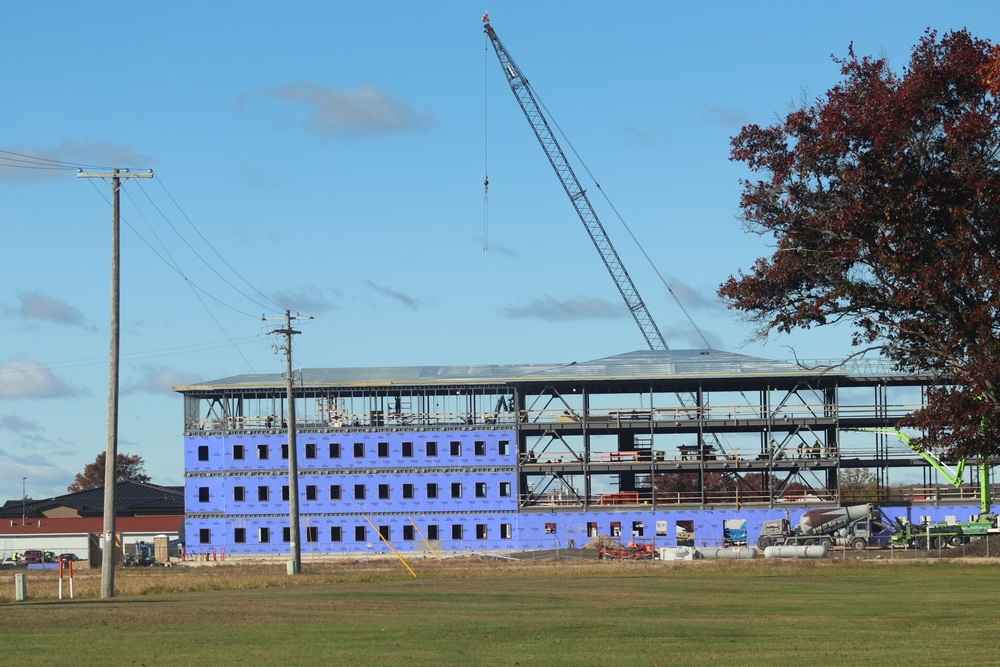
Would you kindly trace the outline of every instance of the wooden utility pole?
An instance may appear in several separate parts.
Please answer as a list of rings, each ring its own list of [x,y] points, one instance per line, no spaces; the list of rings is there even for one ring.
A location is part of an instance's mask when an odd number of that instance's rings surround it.
[[[114,570],[118,554],[115,546],[115,478],[117,457],[118,421],[120,310],[120,201],[119,192],[122,178],[153,178],[152,170],[142,173],[132,173],[127,170],[114,169],[111,173],[86,173],[81,170],[76,174],[80,178],[110,178],[112,187],[112,238],[110,340],[107,432],[103,521],[104,534],[102,552],[101,598],[114,597]]]
[[[295,402],[294,397],[294,382],[292,358],[292,336],[301,332],[291,328],[291,319],[312,319],[311,317],[291,316],[287,309],[284,316],[285,328],[268,332],[274,334],[284,334],[286,343],[280,348],[285,352],[286,360],[287,392],[285,417],[287,421],[288,456],[289,517],[290,521],[289,532],[291,567],[290,574],[301,574],[301,552],[298,487]]]

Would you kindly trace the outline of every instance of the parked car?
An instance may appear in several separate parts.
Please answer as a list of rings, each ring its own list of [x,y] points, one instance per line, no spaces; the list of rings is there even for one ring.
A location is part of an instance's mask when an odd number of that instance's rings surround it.
[[[79,560],[78,556],[73,553],[65,553],[58,556],[57,560],[64,563],[71,562],[75,562]]]
[[[44,563],[44,553],[40,550],[35,550],[26,550],[21,554],[20,561],[23,564]]]

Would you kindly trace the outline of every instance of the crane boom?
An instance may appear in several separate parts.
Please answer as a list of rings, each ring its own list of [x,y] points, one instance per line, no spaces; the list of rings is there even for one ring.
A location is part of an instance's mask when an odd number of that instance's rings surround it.
[[[589,200],[584,189],[567,160],[537,102],[527,81],[489,23],[488,15],[483,15],[484,31],[490,39],[508,82],[523,112],[563,186],[565,191],[619,290],[629,310],[639,327],[651,350],[665,350],[669,349],[663,336],[646,307]]]

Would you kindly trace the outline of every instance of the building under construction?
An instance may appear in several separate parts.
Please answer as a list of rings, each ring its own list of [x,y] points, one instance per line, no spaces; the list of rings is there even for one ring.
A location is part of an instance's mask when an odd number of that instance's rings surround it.
[[[864,429],[888,429],[921,405],[931,378],[872,370],[815,368],[708,349],[640,351],[591,361],[556,364],[305,369],[295,375],[293,386],[302,553],[359,553],[383,551],[481,551],[580,548],[599,535],[662,546],[727,544],[727,527],[741,525],[752,542],[763,521],[816,506],[875,501],[892,517],[964,520],[978,511],[976,487],[941,486],[929,463],[887,433]],[[288,554],[290,541],[287,378],[277,375],[242,375],[176,389],[184,395],[187,552],[254,556]],[[857,479],[856,470],[872,471],[875,484],[842,489],[841,479]],[[889,488],[891,475],[911,482]]]

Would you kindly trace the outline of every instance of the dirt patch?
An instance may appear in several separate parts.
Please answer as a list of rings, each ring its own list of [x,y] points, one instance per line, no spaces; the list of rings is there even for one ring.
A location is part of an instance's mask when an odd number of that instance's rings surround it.
[[[993,535],[983,539],[974,541],[962,546],[963,557],[994,558],[1000,557],[1000,535]]]

